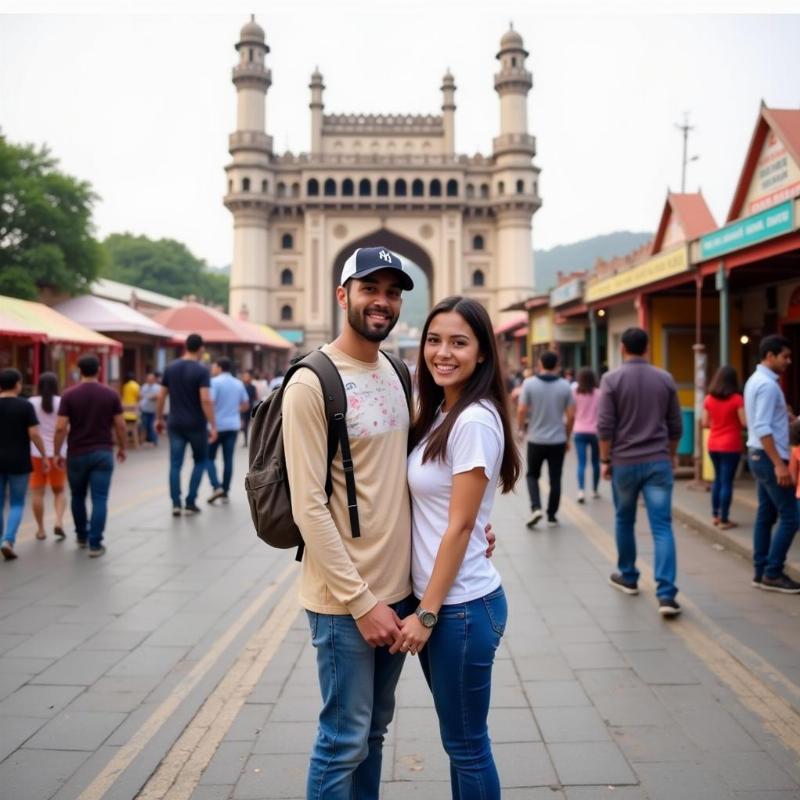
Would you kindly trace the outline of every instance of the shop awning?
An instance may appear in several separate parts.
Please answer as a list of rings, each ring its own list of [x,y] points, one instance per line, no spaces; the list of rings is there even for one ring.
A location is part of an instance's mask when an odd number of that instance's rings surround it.
[[[0,296],[0,336],[19,338],[46,344],[54,343],[71,344],[94,348],[101,352],[120,352],[123,346],[117,341],[80,324],[44,304]]]
[[[292,341],[282,335],[281,333],[270,326],[265,324],[261,324],[258,326],[275,342],[274,347],[282,349],[291,349],[294,345]]]
[[[515,316],[499,324],[494,327],[494,332],[496,336],[514,332],[520,328],[528,325],[528,315],[525,313],[515,315]]]
[[[89,295],[71,299],[56,306],[56,310],[74,321],[99,332],[108,333],[134,333],[162,339],[172,339],[173,332],[138,311],[123,303]]]
[[[292,345],[287,341],[282,342],[273,335],[269,335],[261,326],[242,320],[238,320],[219,310],[193,302],[189,302],[177,307],[160,311],[152,319],[172,331],[176,339],[184,340],[189,334],[194,333],[201,335],[206,343],[251,346],[258,346],[273,349],[288,350]]]

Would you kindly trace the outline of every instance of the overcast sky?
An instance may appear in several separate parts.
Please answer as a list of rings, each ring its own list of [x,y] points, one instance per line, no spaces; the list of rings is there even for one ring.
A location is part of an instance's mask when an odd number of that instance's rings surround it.
[[[259,4],[251,8],[266,31],[273,82],[267,98],[267,126],[278,150],[306,151],[309,145],[308,77],[317,64],[324,74],[326,112],[441,113],[440,78],[448,66],[457,80],[456,144],[458,152],[489,154],[499,125],[499,104],[493,85],[499,39],[511,20],[524,38],[534,79],[529,106],[530,131],[537,139],[543,206],[534,219],[534,246],[541,249],[620,229],[654,230],[667,189],[680,186],[681,136],[675,127],[687,110],[696,129],[691,135],[688,190],[701,187],[718,223],[724,221],[762,97],[771,107],[800,108],[800,16],[634,16],[619,14],[559,16],[534,12],[530,2],[440,2],[367,0],[319,1]],[[66,171],[90,181],[100,196],[94,213],[99,236],[124,231],[179,239],[213,266],[231,263],[233,221],[222,203],[228,135],[235,127],[235,90],[230,80],[239,28],[248,19],[245,10],[224,16],[197,12],[204,4],[186,3],[187,12],[164,15],[0,15],[0,128],[13,141],[47,143]]]

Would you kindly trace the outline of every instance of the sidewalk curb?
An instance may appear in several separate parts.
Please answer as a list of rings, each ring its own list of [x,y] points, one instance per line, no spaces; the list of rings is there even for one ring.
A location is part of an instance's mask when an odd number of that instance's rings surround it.
[[[720,544],[746,558],[751,564],[753,555],[752,547],[745,544],[726,532],[710,524],[699,520],[697,516],[674,504],[672,509],[674,518],[691,528],[698,533],[716,543]],[[787,561],[784,570],[786,574],[794,580],[800,581],[800,563]]]

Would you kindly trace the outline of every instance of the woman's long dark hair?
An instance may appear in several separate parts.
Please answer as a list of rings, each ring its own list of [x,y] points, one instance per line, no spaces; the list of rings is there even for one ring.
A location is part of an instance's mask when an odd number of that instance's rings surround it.
[[[46,413],[52,413],[54,409],[53,398],[58,395],[59,388],[57,376],[51,372],[44,372],[40,374],[38,382],[37,390],[42,399],[42,410]]]
[[[582,394],[591,394],[597,388],[598,384],[597,378],[593,370],[589,367],[582,367],[577,374],[577,393]]]
[[[504,446],[500,475],[500,482],[503,494],[512,491],[521,471],[521,463],[512,431],[505,378],[499,359],[491,321],[485,307],[473,299],[453,295],[441,301],[432,309],[423,327],[416,377],[419,396],[418,410],[410,430],[408,446],[412,449],[423,440],[431,430],[444,397],[444,390],[436,384],[425,361],[424,350],[430,324],[438,314],[450,312],[457,312],[471,328],[478,341],[479,351],[484,360],[477,364],[455,405],[449,410],[443,422],[430,434],[423,455],[423,463],[432,460],[444,460],[449,436],[460,413],[470,405],[482,400],[490,401],[498,413],[503,428]]]
[[[708,390],[710,395],[716,399],[725,400],[731,396],[740,392],[738,377],[736,370],[732,367],[726,365],[719,368],[712,379]]]

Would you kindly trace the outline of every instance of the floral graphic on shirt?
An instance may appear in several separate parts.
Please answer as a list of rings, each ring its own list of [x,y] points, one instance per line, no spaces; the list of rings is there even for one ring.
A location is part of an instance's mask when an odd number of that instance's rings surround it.
[[[380,435],[408,427],[408,411],[404,392],[399,379],[391,366],[387,366],[379,370],[361,373],[351,376],[346,376],[344,382],[348,405],[346,421],[349,436],[353,439]]]

